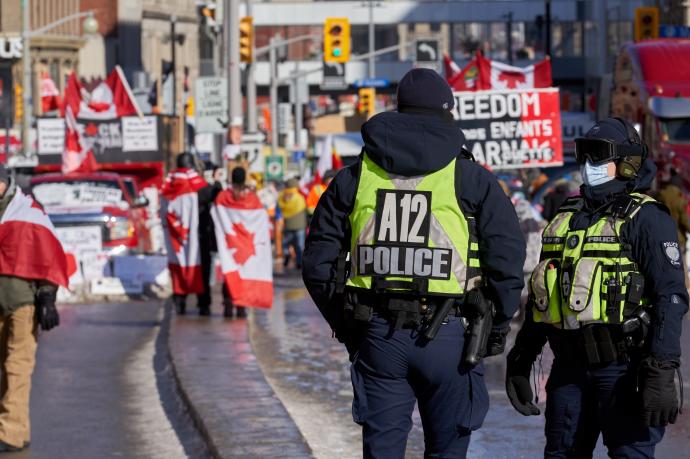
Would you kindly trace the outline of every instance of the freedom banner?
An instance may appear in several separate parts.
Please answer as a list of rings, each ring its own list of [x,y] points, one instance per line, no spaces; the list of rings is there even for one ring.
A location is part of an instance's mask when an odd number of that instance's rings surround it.
[[[559,92],[557,88],[461,92],[454,92],[455,101],[454,116],[466,137],[465,147],[472,153],[477,161],[491,169],[512,169],[534,167],[554,167],[563,165],[562,136],[560,114]]]

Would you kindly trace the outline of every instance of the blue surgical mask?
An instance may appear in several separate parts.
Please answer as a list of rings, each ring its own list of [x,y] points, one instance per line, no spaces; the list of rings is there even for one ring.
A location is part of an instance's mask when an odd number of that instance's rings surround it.
[[[610,163],[606,163],[599,165],[593,165],[588,159],[585,164],[580,166],[580,171],[585,185],[594,187],[608,182],[614,179],[614,176],[609,176],[608,169]]]

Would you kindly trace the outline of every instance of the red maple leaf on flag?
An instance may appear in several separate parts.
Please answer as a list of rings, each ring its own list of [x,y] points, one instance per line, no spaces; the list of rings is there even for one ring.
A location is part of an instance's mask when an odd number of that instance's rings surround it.
[[[246,229],[242,223],[233,223],[233,228],[234,234],[226,234],[226,243],[228,248],[235,249],[233,257],[238,264],[244,265],[248,259],[255,255],[256,253],[254,242],[254,234]]]
[[[519,82],[523,84],[526,83],[526,78],[524,74],[520,72],[506,71],[502,71],[498,76],[498,80],[506,82],[506,89],[516,89]]]
[[[178,215],[173,212],[169,212],[166,216],[171,242],[175,253],[179,252],[182,247],[188,239],[189,229],[184,227]]]
[[[95,137],[98,133],[98,128],[95,123],[89,123],[84,130],[85,134],[91,137]]]

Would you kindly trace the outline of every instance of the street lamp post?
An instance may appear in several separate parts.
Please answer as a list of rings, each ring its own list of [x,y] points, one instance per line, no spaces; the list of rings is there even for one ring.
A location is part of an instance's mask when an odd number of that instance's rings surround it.
[[[30,41],[31,37],[39,35],[70,21],[82,18],[86,18],[82,24],[83,32],[87,35],[95,34],[98,30],[99,25],[97,21],[94,17],[94,11],[90,10],[69,15],[39,28],[31,31],[30,22],[30,0],[22,0],[22,42],[23,48],[22,57],[23,61],[22,96],[23,105],[22,128],[22,148],[24,156],[28,156],[30,151],[29,138],[29,134],[32,118],[33,107],[32,100],[32,71]]]

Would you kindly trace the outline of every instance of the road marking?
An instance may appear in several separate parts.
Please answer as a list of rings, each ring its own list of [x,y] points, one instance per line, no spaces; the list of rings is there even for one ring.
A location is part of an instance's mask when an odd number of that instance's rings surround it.
[[[125,362],[124,381],[128,390],[125,402],[128,411],[131,415],[130,426],[131,430],[141,436],[142,444],[147,445],[141,452],[141,457],[154,458],[187,458],[183,447],[161,404],[161,396],[158,389],[155,372],[153,367],[156,339],[160,330],[160,325],[155,325],[149,332],[143,345],[133,351]],[[162,321],[165,309],[161,307],[158,312],[158,324]]]

